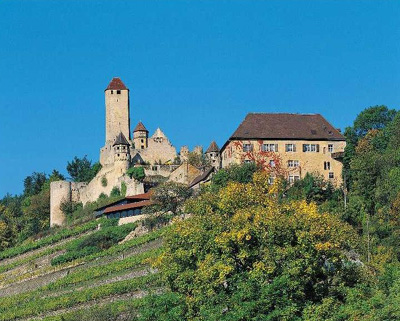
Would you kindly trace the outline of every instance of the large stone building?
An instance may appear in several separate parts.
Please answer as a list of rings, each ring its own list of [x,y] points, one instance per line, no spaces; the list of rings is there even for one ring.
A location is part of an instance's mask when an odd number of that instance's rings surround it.
[[[267,165],[274,166],[274,161],[278,158],[282,167],[286,168],[287,179],[291,182],[304,177],[306,173],[317,173],[330,180],[337,186],[342,183],[342,164],[341,159],[346,144],[344,136],[319,114],[255,113],[249,113],[221,149],[221,157],[222,167],[226,167],[232,164],[255,161],[259,157],[267,157]]]
[[[150,170],[153,174],[167,176],[176,168],[170,165],[177,156],[176,150],[164,133],[158,127],[153,135],[149,138],[148,131],[140,121],[131,135],[130,128],[130,103],[129,90],[119,78],[114,77],[105,90],[105,144],[100,151],[100,161],[102,168],[93,180],[88,183],[60,181],[51,183],[50,196],[50,225],[64,225],[65,217],[60,208],[61,203],[68,201],[82,202],[83,204],[97,200],[101,193],[108,195],[114,187],[120,188],[123,182],[127,187],[127,195],[136,195],[144,192],[143,184],[125,175],[128,168],[136,164],[157,164],[157,166],[152,166]]]

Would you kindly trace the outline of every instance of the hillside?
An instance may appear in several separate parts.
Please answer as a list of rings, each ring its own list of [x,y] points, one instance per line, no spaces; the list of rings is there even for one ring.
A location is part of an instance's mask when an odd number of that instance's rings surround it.
[[[160,292],[161,284],[157,272],[149,267],[147,260],[154,257],[159,253],[162,242],[160,236],[163,230],[157,230],[141,236],[128,238],[129,240],[119,243],[115,241],[136,228],[137,224],[130,224],[122,227],[112,226],[105,220],[100,220],[78,225],[71,229],[62,229],[51,235],[36,241],[29,241],[0,253],[1,262],[0,269],[0,320],[73,320],[81,318],[80,313],[92,307],[106,307],[109,314],[113,309],[116,314],[120,315],[119,320],[123,320],[124,312],[140,304],[140,299],[151,292]],[[116,242],[104,250],[95,251],[89,242],[98,242],[103,244],[102,231],[106,231],[108,235],[118,235],[114,237],[108,238],[106,242]],[[111,320],[111,316],[104,315],[101,311],[103,320]]]

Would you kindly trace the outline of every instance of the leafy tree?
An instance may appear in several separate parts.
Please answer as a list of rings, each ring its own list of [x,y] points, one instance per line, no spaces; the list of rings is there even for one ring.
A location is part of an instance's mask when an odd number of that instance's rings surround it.
[[[92,164],[92,162],[88,159],[86,155],[82,159],[75,156],[73,160],[67,164],[67,170],[71,178],[76,182],[88,182],[92,180],[101,169],[101,165],[98,163]]]
[[[197,198],[189,200],[186,206],[186,211],[194,215],[188,219],[175,224],[165,236],[165,250],[156,264],[161,270],[164,278],[172,292],[182,297],[184,301],[181,311],[187,311],[184,320],[300,320],[303,310],[309,305],[322,302],[326,298],[342,299],[345,288],[350,287],[359,280],[359,266],[351,262],[345,253],[357,246],[357,235],[349,225],[340,221],[337,217],[326,213],[321,214],[314,203],[308,204],[304,201],[281,201],[276,197],[280,191],[278,182],[271,187],[268,183],[268,174],[264,172],[254,174],[253,182],[245,183],[231,182],[217,193],[205,192]],[[166,314],[164,310],[159,312],[161,316]]]
[[[168,212],[170,211],[174,214],[176,214],[185,201],[191,196],[192,190],[183,184],[170,181],[165,182],[161,184],[154,188],[152,193],[151,200],[155,203],[152,207],[152,212]]]
[[[34,172],[29,176],[27,176],[24,180],[24,190],[23,192],[24,196],[30,196],[38,194],[42,189],[43,186],[47,179],[47,177],[45,173]]]

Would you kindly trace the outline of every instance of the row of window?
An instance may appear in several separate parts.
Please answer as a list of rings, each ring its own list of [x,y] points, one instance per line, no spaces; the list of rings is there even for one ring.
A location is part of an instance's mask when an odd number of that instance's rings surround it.
[[[121,94],[121,90],[117,90],[116,93],[117,94]],[[114,94],[114,92],[115,91],[111,90],[111,94]]]
[[[138,209],[133,209],[129,210],[121,211],[108,214],[107,213],[107,218],[120,218],[133,216],[142,214],[141,213],[141,208],[136,208]]]
[[[302,148],[303,152],[319,152],[320,150],[320,145],[318,144],[304,144],[302,145],[303,149]],[[262,144],[261,147],[261,151],[266,152],[278,152],[278,144],[270,144],[266,143],[268,144]],[[296,152],[296,144],[285,144],[285,152]],[[243,151],[246,152],[251,152],[253,149],[253,144],[243,144]],[[331,153],[334,151],[334,145],[332,144],[328,144],[328,152]],[[325,146],[324,148],[324,153],[325,151]]]
[[[300,166],[300,162],[297,160],[288,160],[287,163],[287,167],[290,168],[296,168]],[[331,165],[329,161],[325,161],[324,164],[324,170],[329,170],[331,169]],[[270,160],[269,162],[269,166],[271,167],[275,167],[275,163],[274,160]],[[251,163],[254,161],[250,160],[245,160],[245,163]]]
[[[300,176],[298,175],[289,175],[288,178],[288,182],[291,184],[295,182],[296,181],[300,180]],[[268,178],[268,182],[271,186],[274,183],[275,179],[275,177],[271,176]],[[334,179],[334,174],[333,172],[329,172],[328,176],[330,180],[331,179]]]

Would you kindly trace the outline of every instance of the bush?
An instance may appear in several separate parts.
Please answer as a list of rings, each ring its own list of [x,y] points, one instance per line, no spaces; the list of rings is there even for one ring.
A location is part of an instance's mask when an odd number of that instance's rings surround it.
[[[220,170],[213,176],[212,181],[212,187],[217,188],[225,187],[228,183],[230,181],[241,183],[248,183],[252,181],[253,175],[256,171],[257,167],[255,163],[250,163],[246,164],[237,165],[235,164],[228,167]]]
[[[114,186],[110,193],[110,197],[116,197],[121,196],[121,192],[119,188],[115,186],[115,188]]]
[[[142,167],[132,167],[128,169],[126,173],[131,179],[133,178],[141,182],[144,180],[145,176],[144,168]]]
[[[101,180],[101,185],[104,187],[106,187],[108,183],[107,179],[104,175]]]
[[[127,188],[126,183],[124,182],[122,182],[121,185],[120,195],[122,196],[126,196]]]

